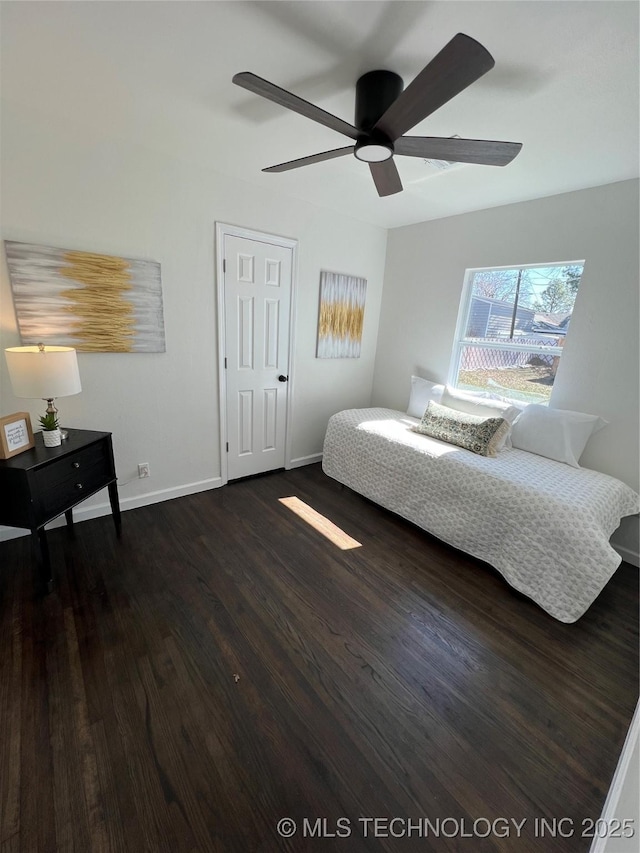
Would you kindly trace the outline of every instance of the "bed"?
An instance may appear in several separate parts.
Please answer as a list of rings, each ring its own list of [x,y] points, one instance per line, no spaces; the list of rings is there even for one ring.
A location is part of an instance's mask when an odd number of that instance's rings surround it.
[[[420,421],[403,413],[385,408],[348,409],[331,417],[325,438],[322,464],[325,474],[464,552],[489,563],[517,590],[532,599],[554,618],[567,623],[576,621],[592,604],[622,560],[608,541],[623,517],[640,511],[638,496],[630,487],[613,477],[588,469],[574,467],[515,448],[504,449],[491,459],[411,430]]]

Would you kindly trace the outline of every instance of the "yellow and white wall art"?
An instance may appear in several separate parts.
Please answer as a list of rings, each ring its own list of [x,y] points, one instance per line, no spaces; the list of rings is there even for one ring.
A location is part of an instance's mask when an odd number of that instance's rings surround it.
[[[322,271],[320,278],[320,299],[317,350],[316,354],[318,358],[360,358],[367,283],[365,279],[344,274]]]
[[[41,342],[47,345],[70,346],[82,352],[165,352],[165,343],[160,263],[43,246],[34,244],[4,241],[17,319],[22,345],[33,345]]]

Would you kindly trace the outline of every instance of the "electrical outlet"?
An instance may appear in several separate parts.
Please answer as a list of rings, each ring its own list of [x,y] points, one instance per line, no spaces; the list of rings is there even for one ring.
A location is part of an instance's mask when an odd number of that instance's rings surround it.
[[[150,466],[148,462],[138,463],[138,478],[150,478]]]

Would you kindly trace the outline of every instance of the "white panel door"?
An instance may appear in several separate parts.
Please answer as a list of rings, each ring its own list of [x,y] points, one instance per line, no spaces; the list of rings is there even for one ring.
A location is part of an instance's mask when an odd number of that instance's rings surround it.
[[[224,238],[224,289],[226,364],[226,387],[228,480],[285,467],[285,439],[289,360],[289,340],[292,273],[292,249],[226,234]]]

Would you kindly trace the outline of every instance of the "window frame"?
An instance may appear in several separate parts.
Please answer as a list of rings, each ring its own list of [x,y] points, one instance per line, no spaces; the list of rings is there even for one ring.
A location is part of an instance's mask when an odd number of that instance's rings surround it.
[[[509,342],[485,342],[480,343],[473,339],[465,338],[464,333],[468,324],[472,293],[472,283],[475,273],[487,271],[537,269],[545,269],[551,267],[566,267],[576,265],[582,265],[581,282],[587,260],[578,260],[554,262],[471,267],[466,269],[460,299],[447,380],[447,384],[453,388],[458,388],[457,384],[463,348],[468,346],[480,349],[501,350],[513,352],[523,352],[549,355],[552,349],[554,357],[561,358],[565,346],[551,347],[543,345],[527,344],[520,345]],[[518,400],[518,405],[530,405],[526,401]],[[553,394],[553,385],[549,399]]]

